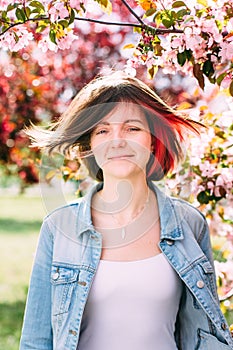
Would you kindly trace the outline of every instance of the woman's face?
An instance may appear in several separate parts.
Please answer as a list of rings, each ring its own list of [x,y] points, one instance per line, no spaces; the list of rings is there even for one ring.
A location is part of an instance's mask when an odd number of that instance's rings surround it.
[[[152,140],[148,124],[145,115],[136,104],[124,102],[119,102],[117,106],[97,124],[91,135],[91,148],[98,166],[103,170],[104,180],[107,176],[124,179],[137,176],[137,174],[146,172],[146,166],[150,157],[151,151],[151,144]]]

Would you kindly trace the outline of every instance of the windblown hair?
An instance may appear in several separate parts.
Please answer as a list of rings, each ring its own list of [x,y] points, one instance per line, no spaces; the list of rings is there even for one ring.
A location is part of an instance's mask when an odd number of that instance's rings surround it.
[[[76,152],[77,156],[82,159],[88,170],[90,175],[96,180],[103,181],[103,173],[97,164],[90,148],[90,140],[91,134],[96,125],[117,106],[118,102],[128,102],[136,104],[143,112],[147,120],[151,133],[154,152],[151,156],[147,165],[147,180],[161,180],[167,173],[173,169],[176,162],[180,161],[183,157],[183,152],[181,144],[184,140],[184,136],[189,130],[198,134],[198,128],[200,124],[183,116],[171,108],[151,89],[144,83],[138,79],[130,76],[123,72],[118,71],[106,76],[99,76],[86,85],[76,96],[67,109],[57,122],[50,125],[48,130],[37,127],[33,127],[26,131],[32,141],[32,145],[40,148],[50,154],[54,152],[59,152],[68,157],[72,152]]]

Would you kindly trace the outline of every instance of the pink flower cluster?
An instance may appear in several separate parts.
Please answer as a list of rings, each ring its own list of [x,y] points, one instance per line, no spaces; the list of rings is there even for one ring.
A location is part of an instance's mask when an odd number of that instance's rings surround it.
[[[206,6],[200,2],[190,1],[185,1],[185,6],[180,2],[182,8],[188,9],[187,13],[183,16],[182,20],[177,21],[175,27],[184,33],[174,33],[159,35],[160,43],[160,47],[159,52],[156,47],[157,43],[153,43],[153,38],[148,38],[148,33],[142,30],[142,35],[138,45],[134,53],[134,58],[129,60],[127,65],[136,68],[140,64],[146,65],[149,69],[153,66],[157,66],[163,69],[165,74],[168,73],[173,74],[177,72],[193,75],[193,64],[199,64],[201,68],[203,64],[208,61],[212,66],[212,75],[217,79],[223,72],[225,75],[222,79],[222,84],[228,88],[233,79],[233,70],[230,63],[233,57],[233,1],[217,0],[208,0]],[[175,1],[165,0],[157,3],[157,10],[161,12],[161,17],[166,16],[166,11],[172,10],[174,14],[175,9],[171,7]],[[182,65],[178,59],[178,55],[185,54],[188,50],[193,59],[184,56]],[[208,69],[205,68],[204,74],[209,74]],[[157,12],[157,18],[159,17]]]
[[[69,12],[64,2],[58,1],[54,1],[53,4],[53,6],[51,6],[48,12],[50,17],[51,22],[55,22],[59,19],[63,19],[67,17],[69,17]]]
[[[8,32],[6,32],[6,34],[4,36],[0,37],[0,48],[6,49],[6,48],[10,50],[11,51],[17,51],[27,46],[28,46],[30,41],[33,40],[33,34],[25,29],[23,28],[21,28],[14,31]]]

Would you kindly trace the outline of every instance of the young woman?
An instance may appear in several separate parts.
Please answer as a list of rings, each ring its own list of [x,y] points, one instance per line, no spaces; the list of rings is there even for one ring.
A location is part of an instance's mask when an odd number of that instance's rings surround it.
[[[60,151],[66,156],[72,153],[82,159],[96,183],[86,196],[76,202],[57,209],[46,217],[42,226],[29,289],[20,346],[20,350],[32,349],[55,350],[226,350],[233,349],[233,342],[226,322],[219,307],[211,249],[207,224],[202,214],[188,203],[168,196],[159,190],[154,182],[162,179],[182,157],[182,142],[185,131],[196,131],[198,125],[188,119],[183,118],[170,108],[144,83],[121,72],[115,72],[110,75],[97,78],[82,89],[72,102],[60,120],[47,131],[33,129],[28,131],[34,144],[49,152]]]

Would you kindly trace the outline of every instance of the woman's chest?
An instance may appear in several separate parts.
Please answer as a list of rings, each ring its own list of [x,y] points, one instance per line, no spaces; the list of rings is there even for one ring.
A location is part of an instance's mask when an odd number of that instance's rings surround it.
[[[147,231],[142,233],[141,235],[136,235],[134,231],[128,233],[124,239],[118,239],[115,245],[111,244],[113,240],[108,239],[103,236],[103,244],[101,256],[101,260],[126,261],[140,260],[154,256],[160,253],[161,251],[158,245],[160,238],[160,226],[158,221]]]

